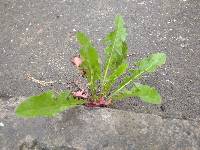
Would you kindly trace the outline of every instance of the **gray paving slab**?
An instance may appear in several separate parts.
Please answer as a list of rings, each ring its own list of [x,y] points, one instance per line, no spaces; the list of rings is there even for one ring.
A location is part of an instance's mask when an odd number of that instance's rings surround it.
[[[105,108],[101,108],[89,109],[84,106],[68,110],[53,118],[20,119],[16,117],[13,110],[19,98],[11,98],[9,106],[0,104],[0,124],[0,148],[3,150],[199,150],[200,146],[199,137],[200,139],[200,122],[176,119],[164,119],[159,116],[150,114],[144,114],[113,109]],[[3,112],[4,116],[1,115]]]
[[[129,99],[124,102],[118,102],[113,108],[131,110],[138,112],[154,113],[166,117],[171,117],[187,119],[192,119],[199,118],[200,114],[200,97],[199,93],[200,89],[200,40],[200,0],[152,0],[148,1],[138,0],[124,0],[120,1],[116,0],[88,0],[90,1],[75,0],[71,1],[67,0],[22,0],[0,0],[0,96],[2,100],[6,100],[11,97],[20,96],[27,96],[37,94],[44,90],[53,89],[57,90],[64,89],[75,89],[73,82],[79,80],[78,71],[74,69],[69,60],[78,53],[78,44],[76,43],[74,35],[76,31],[82,31],[87,33],[92,39],[102,56],[103,52],[103,47],[100,41],[113,27],[113,21],[116,14],[120,14],[124,17],[129,34],[128,38],[129,54],[135,53],[129,59],[130,64],[135,60],[157,51],[165,52],[168,56],[167,63],[164,67],[154,74],[146,76],[143,81],[157,88],[160,92],[163,98],[163,104],[158,106],[147,105],[134,98]],[[53,81],[45,87],[37,83],[38,79],[46,82]]]

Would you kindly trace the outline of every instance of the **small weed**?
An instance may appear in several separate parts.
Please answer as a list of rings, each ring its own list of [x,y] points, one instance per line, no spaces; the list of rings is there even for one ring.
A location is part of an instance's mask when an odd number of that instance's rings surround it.
[[[136,67],[133,69],[129,69],[127,60],[127,56],[128,48],[126,42],[125,42],[127,34],[126,30],[124,27],[124,22],[121,16],[116,16],[115,21],[115,29],[107,35],[103,41],[106,47],[105,50],[105,63],[102,64],[100,58],[96,49],[93,45],[88,37],[84,33],[80,32],[77,33],[77,39],[80,44],[80,56],[74,58],[73,62],[77,68],[78,67],[82,76],[86,78],[88,82],[88,86],[89,92],[87,93],[83,88],[81,91],[73,92],[66,91],[56,95],[53,91],[49,91],[37,96],[33,96],[29,98],[23,102],[17,107],[16,112],[17,116],[24,117],[50,116],[54,116],[58,113],[66,109],[78,106],[83,104],[89,107],[93,107],[106,106],[110,105],[113,101],[122,100],[128,97],[138,97],[145,102],[153,104],[161,104],[161,97],[154,87],[152,87],[136,82],[142,75],[146,73],[150,73],[154,72],[157,68],[164,64],[166,60],[166,55],[163,53],[155,53],[132,64]],[[119,85],[114,87],[114,84],[120,79],[118,78],[123,78]]]

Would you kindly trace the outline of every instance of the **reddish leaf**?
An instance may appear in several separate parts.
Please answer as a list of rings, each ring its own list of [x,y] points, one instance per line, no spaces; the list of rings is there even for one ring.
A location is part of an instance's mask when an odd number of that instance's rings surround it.
[[[101,97],[97,103],[99,106],[103,106],[106,105],[106,101],[105,101],[104,97]]]
[[[84,77],[85,77],[86,72],[84,72],[86,71],[82,69],[84,68],[79,68],[82,63],[82,61],[80,57],[81,56],[75,56],[71,61],[79,70],[79,71],[83,78]]]
[[[101,97],[97,102],[91,102],[86,104],[87,107],[106,107],[111,104],[111,100],[106,101],[104,98],[105,97]]]
[[[80,57],[79,56],[75,56],[71,61],[76,67],[79,67],[82,63],[82,61]]]
[[[88,92],[87,94],[84,90],[80,90],[82,91],[73,92],[73,96],[75,97],[87,99],[88,97]]]

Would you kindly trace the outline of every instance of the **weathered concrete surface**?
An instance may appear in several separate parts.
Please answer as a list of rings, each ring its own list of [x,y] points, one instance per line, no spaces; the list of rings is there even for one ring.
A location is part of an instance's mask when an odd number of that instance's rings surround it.
[[[135,60],[155,51],[161,51],[166,53],[168,57],[166,65],[155,74],[146,76],[144,81],[149,84],[156,87],[160,92],[163,98],[163,102],[162,106],[154,106],[145,104],[132,99],[128,100],[124,103],[118,103],[115,108],[140,112],[144,112],[157,114],[168,117],[185,118],[198,118],[200,115],[200,97],[199,93],[200,89],[200,46],[199,42],[200,36],[200,0],[151,0],[147,1],[139,0],[122,0],[118,1],[112,0],[91,0],[87,1],[81,0],[33,0],[0,0],[0,84],[0,98],[5,99],[15,96],[27,96],[36,94],[44,90],[51,89],[59,90],[69,88],[74,89],[74,85],[72,81],[80,79],[77,72],[70,62],[71,57],[78,54],[78,44],[76,43],[74,35],[76,31],[81,31],[85,32],[90,36],[97,46],[101,55],[103,52],[101,40],[107,32],[112,30],[114,17],[117,14],[122,14],[125,20],[128,31],[128,42],[130,53],[136,53],[129,58],[130,64]],[[32,78],[44,81],[54,81],[45,87]],[[28,75],[29,73],[33,78]]]
[[[75,149],[82,150],[112,150],[110,149],[117,150],[200,150],[200,122],[174,119],[163,119],[159,116],[150,114],[143,114],[127,111],[104,108],[89,109],[84,107],[75,108],[64,112],[55,118],[22,119],[16,118],[14,114],[14,107],[20,100],[13,98],[8,101],[10,103],[1,103],[0,108],[0,142],[1,150],[18,150],[16,149],[25,150],[71,150]]]

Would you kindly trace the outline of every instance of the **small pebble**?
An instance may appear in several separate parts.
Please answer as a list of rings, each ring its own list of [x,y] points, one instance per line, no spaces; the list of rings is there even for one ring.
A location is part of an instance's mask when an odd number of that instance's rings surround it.
[[[0,123],[0,127],[4,127],[4,125],[1,121]]]

